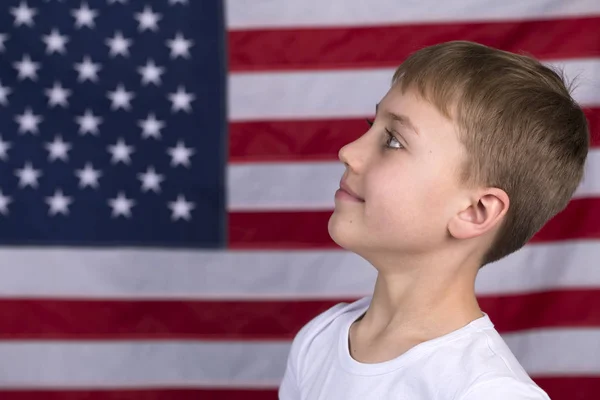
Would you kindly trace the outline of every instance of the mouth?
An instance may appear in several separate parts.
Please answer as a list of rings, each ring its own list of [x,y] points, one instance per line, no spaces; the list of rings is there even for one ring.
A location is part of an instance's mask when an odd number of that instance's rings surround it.
[[[356,202],[365,202],[365,200],[353,191],[347,184],[343,179],[340,183],[340,187],[334,196],[338,199],[343,200],[348,200]]]

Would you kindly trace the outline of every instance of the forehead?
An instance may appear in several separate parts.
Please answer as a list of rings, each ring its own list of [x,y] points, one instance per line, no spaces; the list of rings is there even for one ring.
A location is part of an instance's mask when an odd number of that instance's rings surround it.
[[[425,99],[412,89],[408,89],[403,92],[397,84],[390,88],[378,105],[378,111],[382,111],[389,114],[403,115],[407,116],[416,128],[425,135],[435,135],[450,136],[457,138],[455,126],[454,122],[446,117],[431,103]]]
[[[458,165],[462,163],[467,155],[466,149],[460,139],[455,123],[442,114],[435,106],[411,90],[403,92],[398,87],[392,87],[386,94],[379,104],[379,111],[386,111],[393,114],[401,114],[407,116],[418,131],[418,136],[403,135],[409,142],[410,150],[413,154],[426,157],[431,161],[433,156],[437,163],[449,165]],[[390,129],[394,129],[395,123],[389,118]],[[385,113],[381,113],[386,120]]]

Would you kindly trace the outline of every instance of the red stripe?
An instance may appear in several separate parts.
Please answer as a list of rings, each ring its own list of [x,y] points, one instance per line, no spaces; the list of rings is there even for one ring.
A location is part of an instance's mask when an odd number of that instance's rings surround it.
[[[269,211],[233,212],[229,213],[229,248],[236,249],[302,249],[339,248],[329,236],[327,227],[332,211]],[[535,235],[531,242],[548,242],[573,239],[600,239],[600,198],[582,198],[572,200],[565,210],[560,213],[550,221]]]
[[[488,313],[496,328],[500,332],[512,332],[540,328],[559,328],[566,327],[571,328],[600,327],[600,313],[595,312],[596,305],[600,305],[600,290],[577,290],[558,290],[517,295],[487,296],[482,296],[478,298],[481,309]]]
[[[0,397],[4,400],[133,400],[230,400],[244,399],[251,400],[277,400],[277,389],[256,390],[252,389],[223,390],[219,389],[160,389],[134,390],[122,389],[100,390],[55,390],[38,391],[28,390],[17,391],[13,390],[0,390]],[[533,376],[533,380],[548,393],[552,400],[597,400],[597,393],[600,393],[600,376],[539,377]]]
[[[533,380],[543,389],[544,389],[552,400],[597,400],[600,392],[600,376],[568,376],[561,377],[557,376],[549,377],[535,377],[534,375]]]
[[[125,389],[93,390],[72,390],[64,389],[42,390],[0,390],[0,399],[5,400],[113,400],[233,400],[243,399],[254,400],[262,400],[277,399],[277,394],[276,390],[270,389],[256,390],[252,389],[207,389],[147,389],[143,390]]]
[[[584,110],[588,120],[590,133],[591,141],[590,140],[591,147],[600,147],[600,108],[596,107],[597,108],[587,107]]]
[[[111,390],[54,390],[34,391],[28,390],[18,391],[0,390],[0,397],[4,400],[132,400],[230,400],[238,399],[253,400],[277,400],[277,389],[254,390],[250,389],[229,390],[211,389],[173,389],[139,390],[113,389]],[[543,377],[533,376],[533,380],[548,393],[552,400],[596,400],[600,391],[600,377],[594,376]]]
[[[76,300],[37,299],[33,300],[0,300],[0,338],[5,340],[18,339],[100,340],[115,339],[121,340],[150,339],[256,340],[288,340],[313,317],[342,301],[352,301],[352,299],[269,301],[126,301],[104,300],[98,301]],[[535,328],[576,327],[600,327],[600,313],[592,312],[600,306],[600,290],[563,290],[521,295],[489,296],[480,298],[481,309],[488,313],[500,332],[509,332]]]
[[[412,52],[422,47],[452,40],[470,40],[512,52],[526,52],[540,59],[559,59],[593,57],[600,54],[600,41],[595,33],[600,25],[600,17],[545,20],[513,21],[470,23],[426,23],[410,25],[331,28],[240,30],[230,31],[228,35],[230,71],[362,68],[397,66]]]
[[[327,227],[332,211],[300,211],[296,212],[272,211],[230,212],[228,223],[229,241],[228,248],[233,249],[305,249],[334,248],[339,247],[332,240],[329,235]]]
[[[339,148],[361,136],[367,129],[365,118],[373,116],[366,116],[362,118],[305,120],[297,120],[237,122],[229,124],[229,161],[233,163],[250,162],[275,162],[336,160]],[[590,126],[593,147],[600,147],[600,108],[590,108],[585,110]]]
[[[25,299],[2,299],[0,303],[0,339],[60,339],[64,340],[117,339],[202,339],[206,340],[265,339],[290,339],[307,322],[317,314],[333,306],[337,301],[197,301],[185,300],[179,301],[87,300]]]
[[[229,124],[229,161],[233,163],[240,162],[262,162],[269,161],[280,162],[299,161],[332,160],[337,159],[337,154],[341,147],[361,136],[368,128],[364,117],[355,119],[263,121],[257,122],[238,122]]]
[[[579,198],[571,201],[567,208],[546,224],[534,237],[531,242],[535,243],[574,239],[600,239],[600,198]]]

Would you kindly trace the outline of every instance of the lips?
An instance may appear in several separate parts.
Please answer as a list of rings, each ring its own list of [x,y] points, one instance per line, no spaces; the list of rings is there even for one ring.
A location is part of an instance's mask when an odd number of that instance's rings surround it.
[[[366,201],[361,197],[349,187],[345,180],[342,179],[340,183],[340,189],[356,199],[362,202]]]

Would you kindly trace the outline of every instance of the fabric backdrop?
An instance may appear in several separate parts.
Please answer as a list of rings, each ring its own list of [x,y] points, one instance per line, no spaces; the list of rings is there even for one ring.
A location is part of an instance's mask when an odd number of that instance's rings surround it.
[[[386,93],[394,68],[412,52],[424,46],[455,39],[472,40],[514,52],[526,52],[578,79],[574,96],[586,109],[594,137],[584,180],[567,209],[546,225],[524,249],[484,269],[476,284],[480,302],[522,364],[554,400],[597,399],[600,392],[600,22],[599,0],[426,1],[422,0],[256,0],[252,1],[148,0],[2,0],[0,14],[0,399],[106,399],[275,399],[292,337],[308,320],[337,302],[354,300],[371,292],[375,271],[361,259],[334,246],[326,228],[343,167],[336,159],[339,148],[366,130],[365,117],[373,117],[376,102]]]

